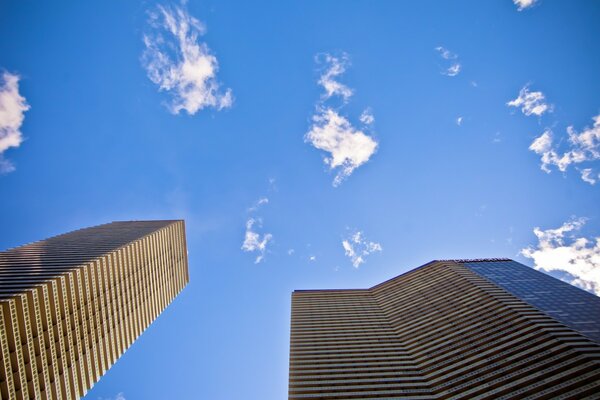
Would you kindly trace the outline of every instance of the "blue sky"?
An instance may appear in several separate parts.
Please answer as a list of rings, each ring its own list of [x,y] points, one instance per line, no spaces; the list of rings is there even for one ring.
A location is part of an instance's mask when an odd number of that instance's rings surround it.
[[[116,220],[182,218],[186,220],[191,283],[88,394],[87,399],[282,399],[287,393],[290,293],[295,289],[368,287],[436,258],[510,257],[600,294],[600,145],[600,5],[594,1],[496,1],[418,2],[368,1],[259,2],[191,0],[187,2],[58,2],[4,1],[0,2],[0,217],[0,248],[4,249],[75,229]]]

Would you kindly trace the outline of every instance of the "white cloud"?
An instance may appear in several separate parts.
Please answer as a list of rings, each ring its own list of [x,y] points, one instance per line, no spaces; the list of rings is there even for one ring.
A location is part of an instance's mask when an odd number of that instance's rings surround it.
[[[353,95],[352,89],[336,80],[336,78],[343,74],[349,64],[349,58],[347,54],[343,53],[339,58],[326,53],[325,54],[321,54],[316,57],[316,62],[326,64],[325,68],[318,82],[325,90],[325,93],[322,99],[328,99],[335,95],[340,96],[346,101]]]
[[[258,254],[255,260],[255,264],[260,263],[264,258],[267,248],[268,243],[272,240],[273,236],[269,233],[263,234],[262,237],[259,233],[255,231],[255,226],[259,228],[262,224],[262,220],[251,218],[247,220],[245,236],[241,249],[246,252],[257,252]]]
[[[370,125],[374,123],[375,119],[370,108],[366,108],[362,113],[359,118],[359,119],[362,123],[366,125]]]
[[[346,256],[350,257],[353,267],[358,268],[363,263],[364,263],[367,256],[374,252],[382,252],[382,246],[378,243],[369,241],[364,238],[362,232],[357,231],[349,235],[350,236],[341,242]]]
[[[371,137],[365,134],[364,132],[353,127],[347,119],[331,108],[321,108],[318,113],[313,116],[313,124],[310,130],[305,136],[305,140],[318,149],[323,150],[329,153],[330,157],[325,158],[325,163],[332,169],[340,168],[333,182],[333,186],[337,186],[353,172],[358,167],[367,162],[377,149],[378,143]]]
[[[454,53],[449,50],[444,48],[444,47],[439,46],[434,49],[437,50],[442,58],[448,60],[457,59],[458,57],[458,55]]]
[[[310,256],[309,257],[309,261],[312,262],[316,261],[316,256],[312,255]]]
[[[583,218],[574,218],[556,229],[542,230],[536,226],[534,233],[538,239],[537,247],[530,246],[520,251],[525,257],[533,259],[537,270],[566,273],[567,277],[562,280],[594,293],[600,296],[600,237],[590,239],[583,237],[573,237],[572,233],[567,239],[567,234],[580,229],[587,221]]]
[[[15,168],[13,164],[4,158],[3,153],[8,149],[12,147],[19,147],[23,140],[22,133],[20,129],[24,120],[24,113],[31,108],[26,102],[26,100],[19,92],[19,76],[8,72],[3,72],[0,82],[0,173],[7,173],[13,171]]]
[[[533,6],[536,2],[538,0],[513,0],[513,3],[518,6],[518,11],[521,11],[527,8],[529,8]]]
[[[540,91],[530,92],[528,84],[521,89],[517,98],[506,103],[508,106],[513,107],[521,108],[522,113],[528,116],[534,115],[539,116],[543,115],[546,112],[552,112],[553,107],[545,102],[545,95]]]
[[[458,61],[458,55],[445,48],[441,46],[434,48],[439,54],[441,58],[449,63],[447,67],[444,67],[444,69],[441,73],[448,76],[455,76],[459,74],[461,70],[461,65]]]
[[[598,160],[600,159],[600,115],[593,117],[594,123],[591,128],[586,128],[580,133],[576,132],[572,125],[567,128],[569,150],[561,154],[553,144],[553,135],[552,130],[548,129],[533,141],[529,148],[532,151],[541,156],[541,169],[547,173],[551,172],[550,166],[554,165],[562,172],[566,171],[569,165]],[[594,184],[595,180],[592,175],[592,168],[583,168],[581,172],[582,179],[590,184]]]
[[[592,175],[594,171],[590,168],[585,168],[580,171],[581,173],[581,179],[586,182],[592,185],[593,185],[597,182],[596,178]],[[600,179],[600,174],[598,174],[598,179]]]
[[[291,256],[292,255],[296,252],[295,251],[293,248],[290,248],[287,253],[287,254]]]
[[[263,198],[259,198],[253,206],[248,209],[249,212],[253,212],[258,210],[261,206],[269,203],[269,199],[266,197],[261,197]]]
[[[218,62],[206,44],[199,41],[199,37],[205,33],[205,27],[201,22],[192,16],[183,7],[164,7],[159,5],[156,10],[150,13],[149,23],[153,31],[145,35],[143,39],[146,47],[142,57],[142,61],[150,80],[159,86],[159,89],[169,92],[172,96],[172,101],[169,107],[174,114],[178,114],[182,109],[191,115],[207,107],[212,107],[219,110],[232,106],[233,99],[230,88],[221,93],[220,85],[216,79],[216,74],[218,70]]]
[[[461,70],[461,65],[458,63],[454,63],[448,68],[447,68],[443,74],[447,75],[448,76],[456,76]]]
[[[461,117],[460,115],[456,120],[456,124],[459,126],[461,126],[463,119],[462,115]]]
[[[348,56],[344,53],[341,57],[336,57],[326,53],[316,56],[317,63],[321,61],[328,64],[318,82],[326,91],[316,106],[316,112],[312,119],[312,124],[309,131],[304,136],[304,141],[319,149],[327,152],[331,155],[323,160],[332,170],[339,168],[333,182],[335,188],[358,167],[367,162],[377,149],[378,143],[370,136],[361,130],[354,127],[349,120],[333,108],[323,104],[333,96],[341,96],[345,104],[354,92],[349,88],[334,79],[344,73],[349,62]],[[373,124],[374,118],[371,109],[367,107],[358,119],[365,125]]]
[[[110,398],[105,398],[104,400],[122,400],[126,400],[126,399],[123,392],[119,392],[114,399]],[[102,398],[98,398],[99,400],[103,400],[103,399]]]

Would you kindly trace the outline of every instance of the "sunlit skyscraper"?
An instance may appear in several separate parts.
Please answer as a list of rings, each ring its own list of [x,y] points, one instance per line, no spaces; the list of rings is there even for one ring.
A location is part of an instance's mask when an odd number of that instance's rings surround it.
[[[509,259],[486,259],[482,260],[452,260],[434,261],[368,289],[328,290],[297,290],[292,297],[289,399],[568,399],[599,398],[600,392],[600,298],[596,296]]]
[[[116,222],[75,231],[8,250],[0,253],[0,399],[75,399],[84,395],[189,282],[184,221],[131,221]]]

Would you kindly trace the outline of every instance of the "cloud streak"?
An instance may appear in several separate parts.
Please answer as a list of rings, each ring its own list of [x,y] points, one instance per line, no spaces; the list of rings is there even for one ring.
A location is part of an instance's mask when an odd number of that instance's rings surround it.
[[[316,57],[317,62],[325,65],[324,71],[318,81],[318,84],[324,88],[325,92],[322,99],[328,99],[334,96],[341,96],[345,102],[353,95],[353,90],[338,81],[337,78],[343,74],[349,65],[349,59],[348,55],[344,53],[340,57],[336,57],[326,53]]]
[[[273,237],[269,232],[262,235],[255,230],[262,226],[262,220],[251,218],[247,220],[245,236],[241,249],[246,252],[255,252],[258,254],[255,260],[255,265],[263,261],[265,254],[267,250],[267,246]]]
[[[7,72],[3,72],[0,81],[0,173],[6,173],[14,171],[15,167],[10,161],[4,158],[4,152],[11,147],[18,148],[23,140],[21,129],[24,119],[24,113],[31,108],[27,103],[25,98],[19,92],[19,82],[20,78],[18,75]]]
[[[537,246],[530,246],[522,250],[521,254],[535,262],[535,269],[547,272],[558,272],[566,275],[562,280],[600,296],[600,237],[590,239],[583,237],[574,237],[572,233],[579,230],[587,220],[583,218],[574,218],[555,229],[542,230],[538,227],[534,228],[534,233],[538,240]]]
[[[518,11],[521,11],[528,8],[532,7],[537,1],[538,0],[513,0],[513,2],[517,7]]]
[[[177,114],[184,110],[191,115],[209,106],[218,110],[232,106],[233,96],[230,89],[222,91],[216,77],[219,67],[217,59],[211,52],[207,45],[198,39],[207,31],[201,22],[189,14],[184,7],[164,7],[159,5],[155,10],[149,13],[149,25],[153,29],[143,37],[145,48],[142,57],[142,62],[151,81],[158,85],[160,91],[166,91],[172,96],[168,107],[172,113]]]
[[[551,166],[554,166],[562,172],[566,171],[570,165],[600,160],[600,114],[593,118],[594,122],[592,127],[586,127],[582,132],[577,132],[572,125],[567,127],[568,143],[568,150],[561,153],[554,144],[553,132],[549,129],[546,130],[532,142],[529,148],[532,151],[541,156],[541,169],[547,173],[551,173]],[[592,168],[585,168],[580,170],[582,179],[586,182],[592,184],[596,183],[595,175]]]
[[[517,98],[506,103],[510,107],[520,108],[523,114],[527,116],[535,115],[539,117],[546,112],[550,112],[553,110],[553,106],[547,103],[544,94],[540,91],[530,92],[528,84],[521,89]]]
[[[356,231],[342,241],[342,246],[344,249],[345,255],[350,258],[352,264],[355,268],[359,268],[360,265],[366,262],[365,258],[375,252],[382,252],[382,246],[378,243],[366,240],[361,231]]]
[[[378,146],[377,141],[362,129],[354,127],[350,121],[337,110],[324,103],[333,97],[341,97],[345,105],[353,94],[353,90],[338,81],[338,77],[344,73],[349,64],[348,55],[342,54],[339,58],[326,53],[316,57],[317,62],[326,64],[318,81],[325,91],[316,107],[316,111],[312,118],[312,123],[304,138],[305,142],[320,150],[330,153],[324,160],[325,164],[329,166],[330,170],[338,170],[332,185],[336,187],[352,174],[355,169],[367,162],[376,151]],[[365,127],[371,126],[375,120],[371,110],[367,107],[360,116],[359,119]]]
[[[460,72],[462,67],[458,59],[458,55],[445,48],[441,46],[434,48],[439,54],[442,59],[446,61],[447,66],[442,70],[441,74],[452,77],[458,75]]]

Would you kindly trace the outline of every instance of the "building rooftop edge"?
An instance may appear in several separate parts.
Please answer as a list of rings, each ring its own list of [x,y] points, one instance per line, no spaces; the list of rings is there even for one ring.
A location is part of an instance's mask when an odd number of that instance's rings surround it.
[[[328,292],[351,291],[366,291],[371,290],[386,283],[399,277],[410,273],[434,263],[439,263],[450,262],[462,264],[464,263],[487,262],[499,262],[514,261],[509,258],[475,258],[473,259],[447,259],[433,260],[414,268],[399,275],[393,277],[375,285],[369,288],[338,289],[296,289],[291,293],[302,292]]]

